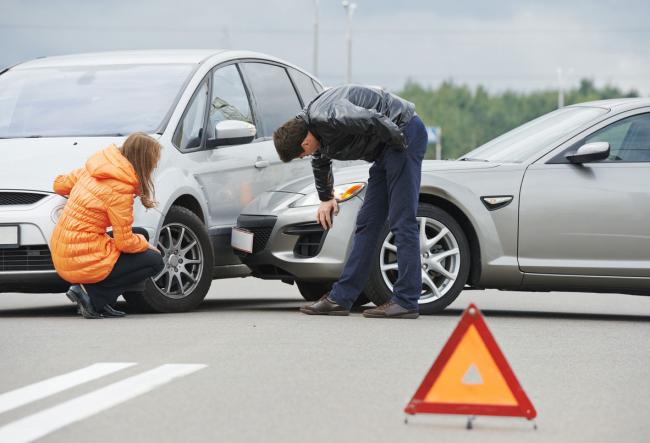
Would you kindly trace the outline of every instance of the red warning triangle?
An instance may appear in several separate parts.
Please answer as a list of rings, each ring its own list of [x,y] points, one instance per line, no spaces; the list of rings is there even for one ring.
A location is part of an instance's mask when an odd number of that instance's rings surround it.
[[[511,416],[533,419],[536,415],[535,409],[523,390],[489,330],[479,310],[474,304],[470,304],[436,360],[411,400],[405,409],[406,414],[429,413],[473,415]]]

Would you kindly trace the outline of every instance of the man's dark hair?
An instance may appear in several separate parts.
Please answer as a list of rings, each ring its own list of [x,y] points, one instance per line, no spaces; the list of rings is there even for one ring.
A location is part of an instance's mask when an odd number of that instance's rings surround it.
[[[303,152],[301,144],[307,135],[308,131],[307,124],[301,119],[296,117],[286,122],[273,133],[273,138],[274,144],[280,158],[284,162],[289,162],[294,159],[299,157]]]

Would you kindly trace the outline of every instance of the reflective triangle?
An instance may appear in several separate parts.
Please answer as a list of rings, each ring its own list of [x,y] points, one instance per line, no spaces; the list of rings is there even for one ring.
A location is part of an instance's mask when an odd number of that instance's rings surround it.
[[[526,395],[488,328],[479,310],[474,304],[470,304],[418,389],[405,409],[406,414],[431,413],[478,415],[517,416],[531,419],[536,416],[536,411]]]
[[[469,404],[487,404],[514,405],[518,404],[480,336],[472,324],[467,331],[441,372],[433,386],[425,397],[424,402],[464,403]],[[472,368],[478,377],[479,382],[469,383],[465,381]]]

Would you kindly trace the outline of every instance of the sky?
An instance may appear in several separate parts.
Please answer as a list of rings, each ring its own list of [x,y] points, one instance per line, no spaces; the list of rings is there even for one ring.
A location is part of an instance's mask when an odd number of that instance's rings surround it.
[[[409,79],[433,88],[446,80],[475,87],[481,84],[490,91],[558,89],[560,68],[564,87],[576,86],[581,78],[590,78],[599,86],[610,84],[625,89],[635,89],[644,96],[650,95],[650,2],[641,0],[504,0],[500,1],[466,0],[355,0],[357,7],[352,18],[352,81],[399,90]],[[130,0],[0,0],[0,67],[6,67],[35,57],[84,52],[131,49],[221,48],[254,50],[277,56],[313,72],[315,6],[316,0]],[[340,0],[318,0],[318,65],[316,74],[327,86],[346,82],[346,13]]]

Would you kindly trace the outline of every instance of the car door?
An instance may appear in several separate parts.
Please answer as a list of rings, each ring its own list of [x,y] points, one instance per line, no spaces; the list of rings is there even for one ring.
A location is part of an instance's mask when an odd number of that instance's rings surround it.
[[[282,163],[275,149],[272,139],[273,132],[284,123],[298,114],[302,108],[302,104],[295,87],[289,76],[287,69],[292,69],[281,65],[259,61],[248,61],[240,65],[246,82],[252,93],[258,136],[255,142],[260,152],[259,157],[261,179],[251,193],[255,195],[268,190],[276,189],[279,185],[297,177],[310,173],[311,167],[308,159],[297,159],[288,163]]]
[[[519,260],[520,268],[526,273],[634,277],[650,277],[650,109],[643,109],[614,117],[598,127],[590,130],[549,159],[530,165],[526,172],[522,183],[520,199]],[[610,143],[610,155],[608,159],[579,165],[569,163],[563,156],[588,142],[606,141]]]
[[[258,167],[260,159],[265,155],[263,146],[256,142],[221,146],[215,146],[216,126],[220,121],[231,120],[245,121],[260,127],[252,111],[249,93],[245,87],[237,64],[232,63],[215,67],[209,75],[209,88],[205,121],[205,135],[202,150],[207,155],[203,163],[195,167],[194,174],[202,189],[208,205],[211,229],[226,228],[234,225],[242,207],[246,205],[256,194],[257,190],[263,186],[262,170]]]

